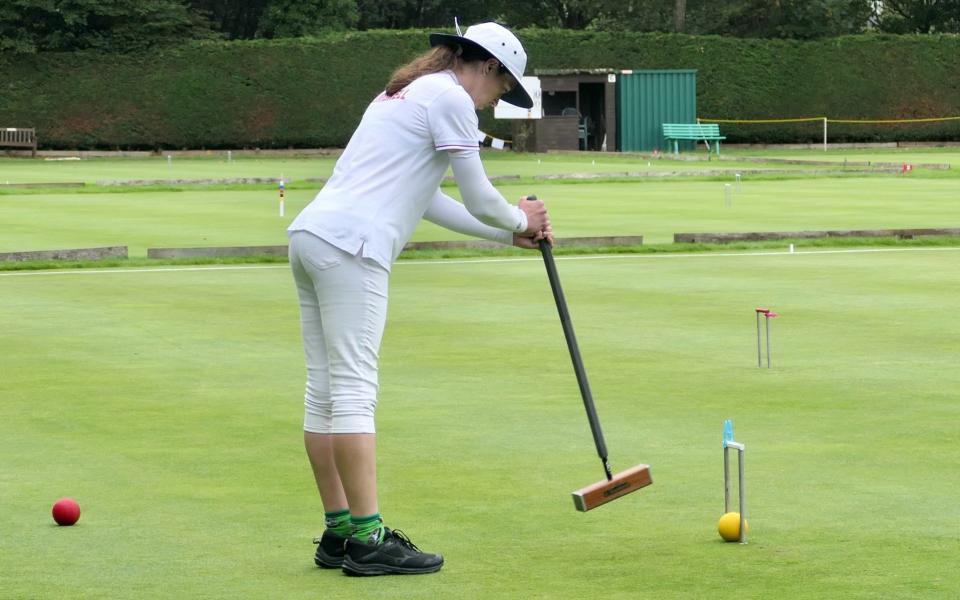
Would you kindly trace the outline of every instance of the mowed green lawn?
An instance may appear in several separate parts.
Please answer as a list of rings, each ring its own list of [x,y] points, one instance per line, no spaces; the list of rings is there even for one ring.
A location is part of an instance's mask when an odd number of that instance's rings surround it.
[[[294,290],[286,265],[186,269],[0,273],[0,313],[8,316],[0,333],[0,504],[3,508],[0,571],[3,598],[717,598],[948,598],[960,591],[958,524],[959,325],[949,300],[960,296],[957,249],[938,249],[775,255],[691,255],[560,258],[558,264],[616,471],[644,461],[652,465],[653,486],[585,514],[575,512],[568,492],[602,478],[541,262],[532,254],[529,260],[402,262],[393,271],[389,323],[383,345],[379,429],[381,503],[388,525],[403,529],[424,549],[444,553],[447,566],[437,575],[354,580],[313,566],[311,537],[320,533],[322,517],[301,445],[303,363]],[[723,503],[721,426],[728,417],[746,448],[747,509],[751,527],[749,545],[723,544],[714,531]],[[757,369],[754,307],[769,306],[783,315],[772,324],[774,369]],[[54,526],[49,508],[61,495],[78,498],[84,514],[72,529]]]
[[[170,161],[164,156],[144,158],[86,158],[79,160],[52,160],[0,159],[0,185],[8,183],[49,183],[82,182],[93,184],[99,181],[113,180],[227,179],[244,177],[283,178],[297,181],[313,178],[330,177],[336,160],[335,156],[289,157],[285,158],[240,156],[228,161],[226,151],[211,151],[210,156],[202,157],[171,156]],[[586,173],[682,171],[689,172],[704,168],[734,171],[748,166],[714,160],[707,162],[706,150],[685,153],[683,158],[699,158],[703,161],[673,160],[668,153],[655,161],[637,155],[557,153],[543,154],[524,154],[484,150],[482,156],[486,170],[491,175],[512,175],[530,177],[577,173]],[[802,171],[810,166],[756,163],[748,168],[787,169]]]
[[[224,151],[208,157],[171,157],[170,161],[163,157],[115,159],[95,158],[70,161],[18,160],[0,160],[0,183],[27,183],[84,182],[91,184],[104,180],[183,179],[225,179],[241,177],[269,177],[296,180],[330,176],[337,158],[332,155],[303,158],[273,158],[239,157],[229,162]],[[680,161],[665,160],[653,162],[632,157],[613,154],[587,159],[573,155],[556,154],[520,155],[490,151],[483,153],[484,165],[490,175],[519,175],[528,176],[573,173],[592,173],[658,170],[696,167]],[[726,165],[732,169],[736,165]]]
[[[884,176],[880,177],[753,180],[746,176],[738,187],[731,179],[731,206],[725,206],[726,183],[719,181],[660,180],[619,183],[568,184],[541,182],[500,186],[505,196],[516,202],[524,194],[535,193],[547,202],[557,236],[643,235],[646,243],[671,243],[675,232],[723,232],[960,227],[960,203],[956,202],[955,180]],[[0,195],[1,252],[127,245],[131,256],[145,256],[147,248],[276,245],[286,243],[285,227],[316,193],[313,189],[287,190],[284,217],[279,217],[279,195],[275,190],[126,192],[90,194],[42,194]],[[413,238],[417,241],[463,239],[459,235],[424,221]],[[446,187],[444,191],[458,197],[456,187]]]
[[[243,156],[228,162],[226,152],[217,151],[206,157],[191,157],[172,156],[169,162],[165,156],[142,158],[86,158],[79,160],[52,160],[0,159],[0,183],[46,183],[83,182],[90,184],[107,180],[229,179],[246,177],[277,178],[283,177],[290,180],[301,180],[309,178],[328,177],[332,172],[336,158],[332,156],[275,158]]]
[[[907,163],[918,167],[924,164],[950,164],[951,170],[960,169],[960,150],[957,146],[937,148],[931,147],[877,148],[873,149],[841,148],[828,146],[828,150],[824,151],[816,149],[802,150],[774,149],[729,149],[725,153],[729,158],[749,156],[761,160],[765,158],[816,161],[829,161],[841,163],[845,161],[855,162],[890,163],[900,164]]]

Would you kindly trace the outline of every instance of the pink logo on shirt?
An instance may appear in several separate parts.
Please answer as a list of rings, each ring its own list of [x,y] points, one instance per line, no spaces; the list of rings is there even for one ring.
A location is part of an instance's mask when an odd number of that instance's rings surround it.
[[[409,88],[404,88],[391,96],[387,96],[385,91],[380,94],[373,102],[381,102],[395,100],[403,100],[406,96]]]

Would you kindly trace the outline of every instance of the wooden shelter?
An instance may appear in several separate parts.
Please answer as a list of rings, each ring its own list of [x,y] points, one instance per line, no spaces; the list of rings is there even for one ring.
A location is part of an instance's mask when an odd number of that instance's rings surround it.
[[[540,81],[542,95],[543,115],[542,119],[518,120],[513,123],[514,149],[523,151],[542,152],[549,150],[569,150],[614,151],[617,147],[616,133],[617,71],[610,69],[545,69],[533,71]]]

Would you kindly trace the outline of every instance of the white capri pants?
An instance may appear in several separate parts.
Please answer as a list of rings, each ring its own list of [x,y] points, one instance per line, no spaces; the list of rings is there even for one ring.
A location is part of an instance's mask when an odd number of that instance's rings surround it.
[[[300,302],[302,335],[307,369],[304,428],[306,432],[327,434],[350,433],[375,433],[374,416],[378,390],[378,355],[386,320],[389,272],[375,261],[346,253],[313,234],[298,230],[290,235],[289,256]]]

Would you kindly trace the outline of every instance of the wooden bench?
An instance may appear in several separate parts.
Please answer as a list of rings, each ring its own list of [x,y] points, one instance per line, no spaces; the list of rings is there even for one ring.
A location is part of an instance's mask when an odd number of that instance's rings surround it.
[[[0,128],[0,146],[9,147],[26,148],[30,148],[32,152],[31,156],[35,158],[37,149],[37,139],[35,129],[15,128]]]
[[[672,141],[674,148],[674,154],[679,154],[679,140],[706,141],[709,153],[710,141],[716,142],[715,146],[716,154],[720,156],[720,141],[725,139],[725,136],[720,135],[718,124],[701,124],[697,123],[689,124],[673,124],[665,123],[662,125],[663,131],[663,136],[668,142]]]

